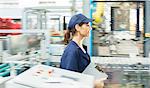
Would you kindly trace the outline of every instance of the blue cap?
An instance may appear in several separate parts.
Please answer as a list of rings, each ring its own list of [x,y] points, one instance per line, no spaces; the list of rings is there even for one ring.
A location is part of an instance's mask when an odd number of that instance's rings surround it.
[[[78,24],[82,22],[84,23],[85,22],[86,23],[94,21],[92,20],[94,19],[90,19],[85,16],[82,14],[77,14],[73,16],[70,20],[68,26],[69,31],[70,30],[74,28],[76,24]]]

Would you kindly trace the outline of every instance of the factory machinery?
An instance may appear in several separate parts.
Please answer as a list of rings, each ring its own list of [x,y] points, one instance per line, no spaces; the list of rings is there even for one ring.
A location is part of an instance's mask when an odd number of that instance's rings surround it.
[[[49,35],[47,31],[48,30],[0,30],[1,33],[22,33],[18,35],[10,35],[3,37],[5,36],[0,37],[0,73],[0,88],[6,88],[4,87],[6,80],[2,80],[5,79],[8,77],[10,78],[7,81],[12,78],[13,78],[19,74],[34,66],[35,65],[39,64],[43,64],[50,65],[50,59],[49,61],[50,56],[49,43]]]
[[[105,82],[107,87],[105,88],[113,88],[109,86],[111,85],[109,84],[119,84],[117,88],[150,88],[150,81],[149,83],[150,77],[150,62],[149,58],[136,58],[138,57],[133,58],[129,58],[113,57],[93,57],[92,60],[92,62],[97,63],[99,66],[100,64],[101,69],[108,74],[108,78]]]

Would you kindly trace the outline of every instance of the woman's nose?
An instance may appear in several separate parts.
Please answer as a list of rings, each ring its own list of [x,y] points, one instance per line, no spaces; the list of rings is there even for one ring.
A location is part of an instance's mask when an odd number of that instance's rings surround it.
[[[92,30],[92,28],[93,27],[89,26],[89,30]]]

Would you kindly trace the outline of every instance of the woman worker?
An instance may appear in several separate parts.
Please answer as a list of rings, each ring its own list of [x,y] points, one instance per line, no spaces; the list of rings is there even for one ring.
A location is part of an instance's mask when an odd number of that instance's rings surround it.
[[[67,47],[65,49],[63,54],[61,58],[60,68],[69,70],[77,72],[82,73],[85,69],[90,63],[91,62],[90,59],[88,52],[87,54],[87,50],[86,46],[83,45],[83,41],[87,36],[88,38],[89,32],[91,28],[89,24],[89,22],[92,22],[93,20],[88,18],[82,14],[77,14],[73,16],[70,20],[68,26],[68,28],[65,35],[65,39],[64,39],[66,43],[68,43]],[[101,86],[99,87],[95,87],[98,88],[102,88],[100,87],[104,85],[102,83],[97,85],[97,83],[99,82],[95,81],[96,86]]]

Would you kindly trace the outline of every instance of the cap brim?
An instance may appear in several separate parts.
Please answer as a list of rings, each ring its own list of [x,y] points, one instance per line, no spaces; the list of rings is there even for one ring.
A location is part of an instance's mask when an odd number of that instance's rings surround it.
[[[82,22],[91,22],[95,20],[93,19],[87,19]]]

